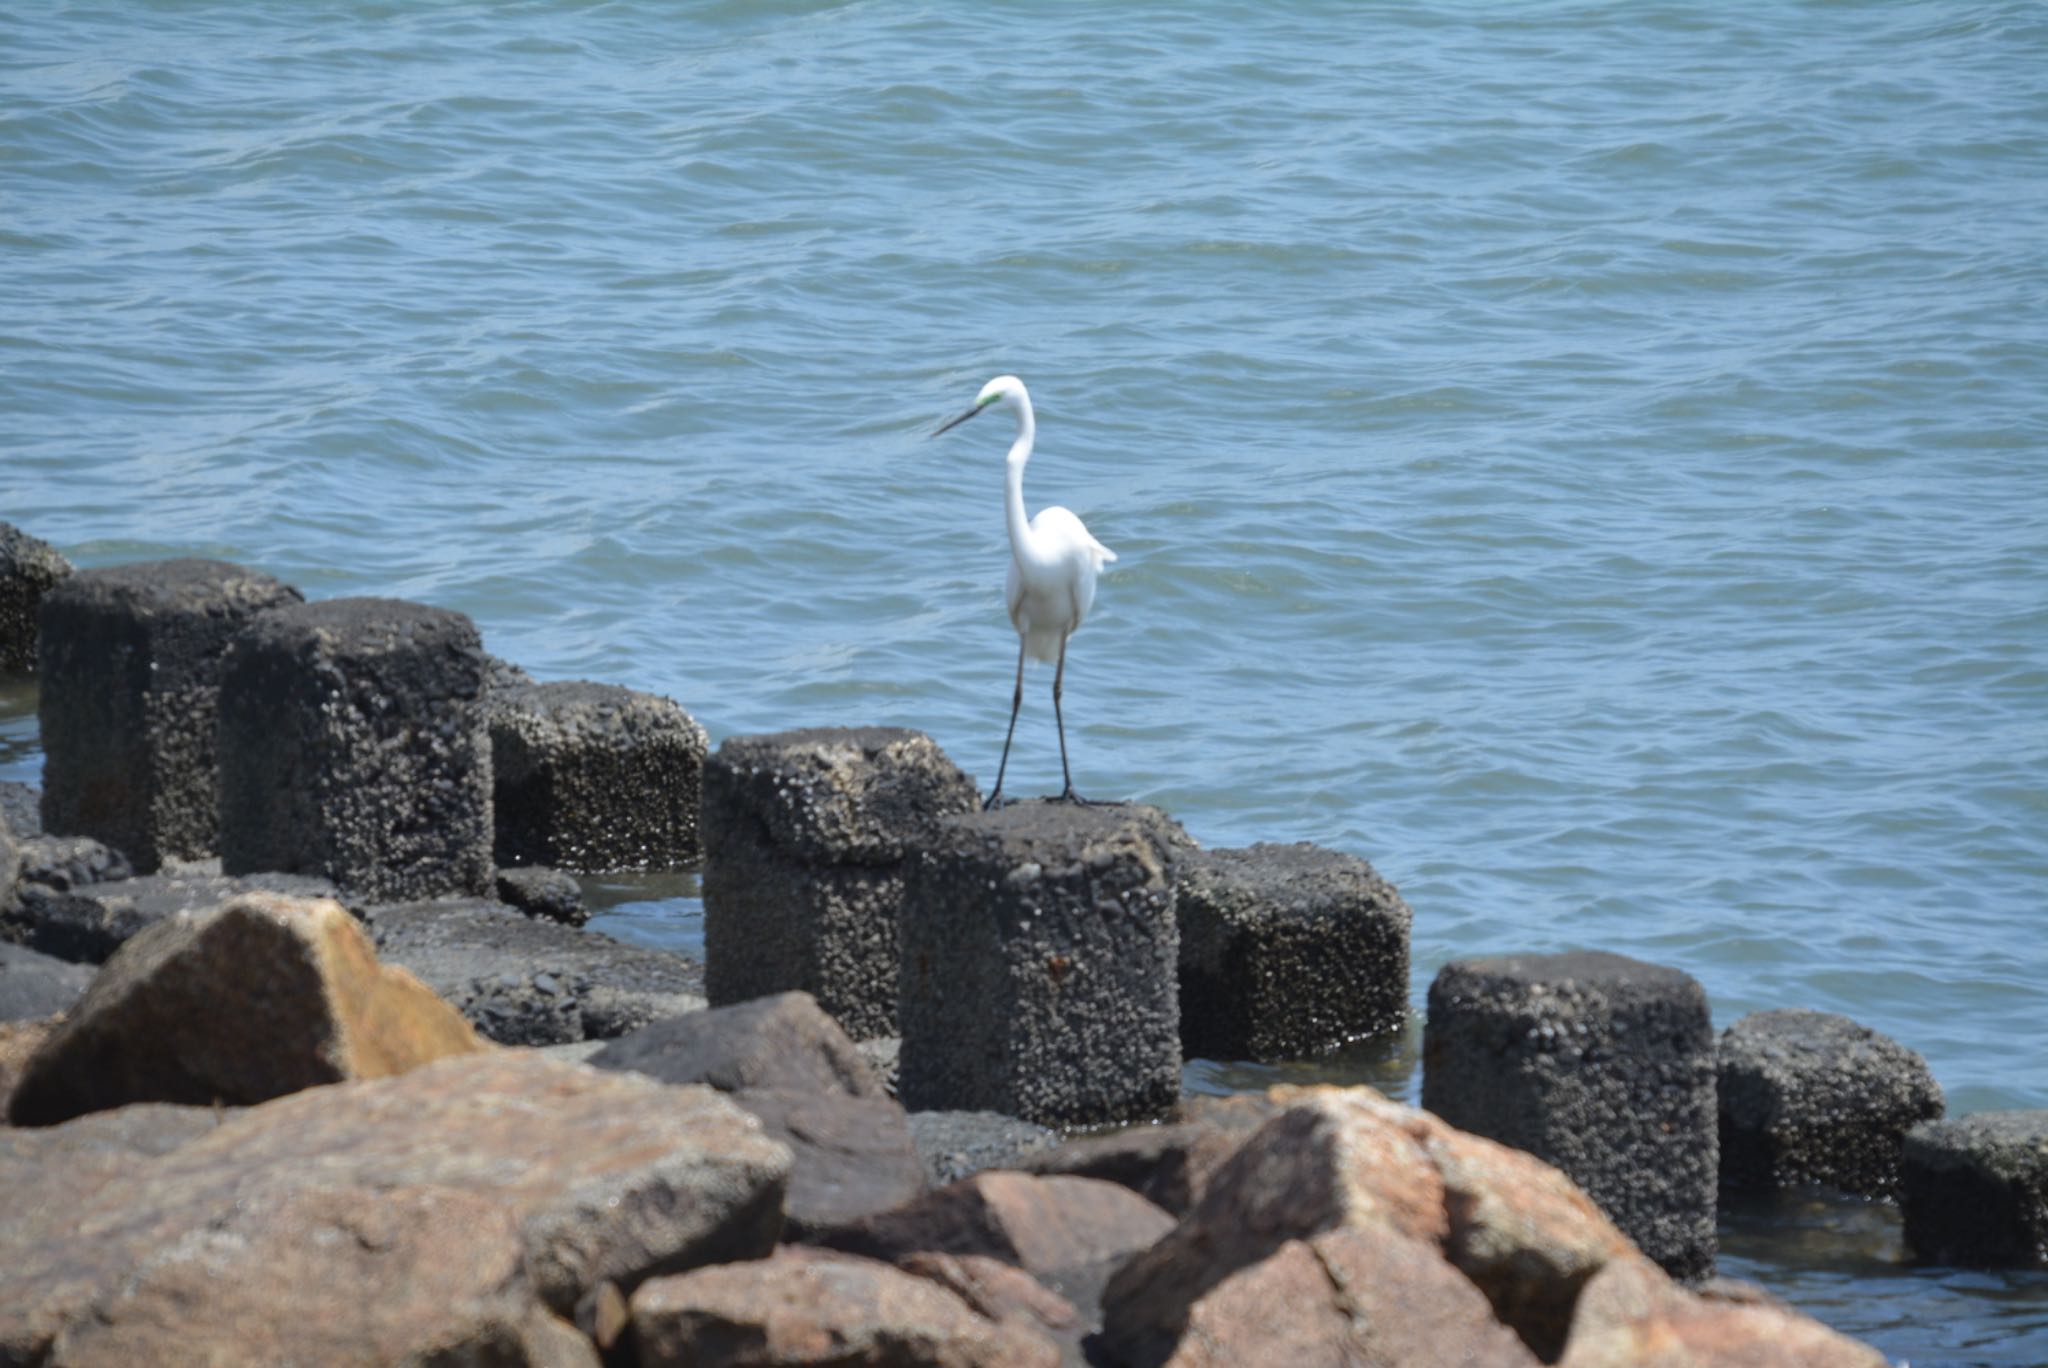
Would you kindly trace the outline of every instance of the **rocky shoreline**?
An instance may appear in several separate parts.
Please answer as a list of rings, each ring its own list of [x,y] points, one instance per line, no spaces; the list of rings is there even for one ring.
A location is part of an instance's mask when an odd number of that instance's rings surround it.
[[[2035,1264],[2048,1257],[2048,1113],[1944,1119],[1940,1089],[1912,1051],[1837,1016],[1760,1012],[1714,1035],[1699,986],[1681,971],[1604,954],[1461,959],[1437,974],[1425,1023],[1423,1111],[1360,1088],[1285,1088],[1220,1100],[1179,1096],[1182,1054],[1284,1060],[1406,1024],[1410,909],[1362,859],[1301,844],[1206,852],[1156,808],[1025,803],[981,813],[974,784],[924,735],[897,729],[806,729],[721,744],[672,701],[600,683],[533,684],[449,611],[376,598],[317,602],[242,566],[181,560],[73,573],[54,550],[0,523],[0,666],[41,676],[45,787],[0,795],[0,1363],[1014,1364],[1883,1364],[1883,1356],[1712,1270],[1718,1191],[1815,1183],[1901,1203],[1913,1252],[1931,1263]],[[572,877],[568,871],[703,867],[707,964],[591,933]]]

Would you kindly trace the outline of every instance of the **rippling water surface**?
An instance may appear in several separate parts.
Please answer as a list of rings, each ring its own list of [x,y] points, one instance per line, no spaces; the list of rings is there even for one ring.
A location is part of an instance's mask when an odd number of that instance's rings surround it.
[[[1161,803],[1209,845],[1306,838],[1368,856],[1415,906],[1416,992],[1454,955],[1599,946],[1682,967],[1707,985],[1719,1024],[1769,1005],[1844,1011],[1925,1053],[1957,1112],[2048,1105],[2048,27],[2036,4],[932,6],[518,2],[513,4],[51,4],[0,13],[0,513],[88,565],[180,553],[240,559],[322,596],[377,592],[456,606],[539,677],[608,679],[675,696],[718,736],[811,723],[922,727],[987,783],[1000,746],[1015,645],[1003,615],[999,421],[923,440],[1000,370],[1031,383],[1041,425],[1026,498],[1070,505],[1119,556],[1071,653],[1066,702],[1082,789]],[[1729,1264],[1915,1364],[2048,1362],[2048,1290],[2037,1276],[1905,1271],[1892,1209],[1789,1204],[1728,1218]],[[695,903],[687,881],[613,887],[616,925],[688,942]],[[1059,785],[1045,670],[1031,677],[1011,785]],[[0,777],[38,776],[31,697],[0,705]],[[1358,1074],[1407,1088],[1413,1060],[1382,1049]],[[1257,1073],[1194,1065],[1195,1086],[1255,1084]]]

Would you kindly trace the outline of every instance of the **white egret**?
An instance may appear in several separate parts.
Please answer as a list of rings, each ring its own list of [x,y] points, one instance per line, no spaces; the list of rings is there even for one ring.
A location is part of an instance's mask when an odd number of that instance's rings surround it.
[[[933,438],[999,404],[1014,412],[1018,431],[1007,457],[1005,513],[1012,556],[1005,591],[1009,617],[1021,640],[1012,709],[996,783],[984,806],[990,808],[1000,805],[1003,777],[1023,695],[1024,666],[1027,655],[1056,665],[1052,694],[1059,739],[1064,785],[1060,801],[1085,802],[1075,792],[1068,762],[1061,705],[1065,653],[1069,637],[1080,626],[1091,606],[1100,569],[1117,556],[1089,533],[1079,518],[1063,506],[1049,506],[1027,521],[1022,488],[1024,470],[1033,450],[1036,423],[1025,385],[1013,375],[995,377],[982,388],[973,406],[932,433]]]

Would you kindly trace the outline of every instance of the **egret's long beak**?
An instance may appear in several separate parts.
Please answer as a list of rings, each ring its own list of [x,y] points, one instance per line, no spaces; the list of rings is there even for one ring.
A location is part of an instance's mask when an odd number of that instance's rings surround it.
[[[946,432],[980,413],[987,405],[977,404],[950,420],[930,435],[933,438]]]

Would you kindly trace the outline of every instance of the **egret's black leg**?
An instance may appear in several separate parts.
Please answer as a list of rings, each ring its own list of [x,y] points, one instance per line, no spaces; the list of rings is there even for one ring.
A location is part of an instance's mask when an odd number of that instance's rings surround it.
[[[1022,699],[1025,656],[1024,647],[1021,638],[1012,709],[997,779],[994,787],[983,806],[984,810],[994,809],[1002,804],[1001,793],[1004,774]]]
[[[1061,706],[1066,639],[1063,636],[1053,686],[1053,698],[1063,770],[1064,788],[1058,800],[1086,805],[1093,805],[1093,800],[1084,799],[1075,792],[1072,782],[1064,733]]]

